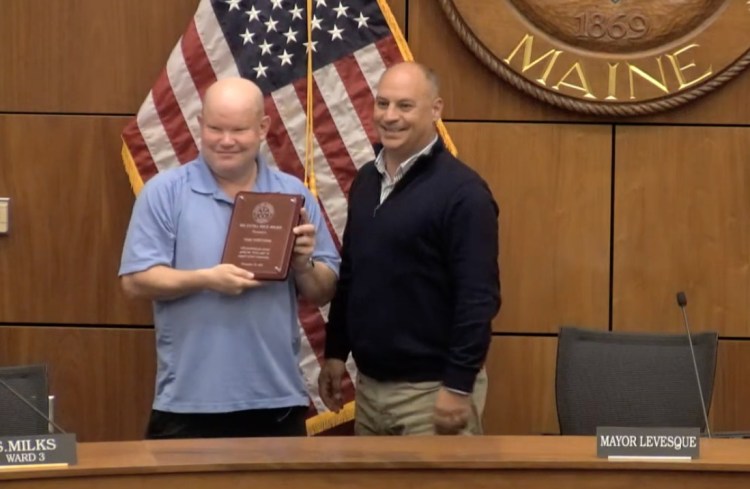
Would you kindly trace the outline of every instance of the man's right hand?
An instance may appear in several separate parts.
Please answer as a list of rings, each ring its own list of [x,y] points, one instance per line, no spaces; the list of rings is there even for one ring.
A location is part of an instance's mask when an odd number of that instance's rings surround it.
[[[325,405],[332,411],[337,413],[343,408],[342,381],[346,371],[346,367],[345,362],[339,359],[326,359],[321,369],[318,380],[319,394]]]
[[[262,282],[255,280],[253,273],[232,264],[220,264],[205,271],[207,284],[207,288],[224,294],[233,295],[239,295],[247,289],[256,287],[262,285]]]

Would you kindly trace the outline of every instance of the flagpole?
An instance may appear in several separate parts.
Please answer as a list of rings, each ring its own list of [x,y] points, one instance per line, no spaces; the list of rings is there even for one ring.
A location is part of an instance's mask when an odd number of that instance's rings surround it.
[[[307,65],[306,76],[307,82],[306,105],[306,123],[305,146],[305,171],[304,184],[317,199],[317,189],[314,165],[314,143],[313,108],[313,50],[314,46],[312,40],[312,0],[307,0],[306,22],[307,24]]]

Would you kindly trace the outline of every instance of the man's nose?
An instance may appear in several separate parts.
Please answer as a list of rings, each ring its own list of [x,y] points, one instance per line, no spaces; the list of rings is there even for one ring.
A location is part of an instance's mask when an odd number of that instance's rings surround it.
[[[220,138],[219,143],[223,145],[230,145],[234,143],[233,137],[229,131],[223,131]]]
[[[388,121],[396,120],[398,117],[398,112],[396,108],[392,105],[389,105],[385,111],[384,115],[384,119]]]

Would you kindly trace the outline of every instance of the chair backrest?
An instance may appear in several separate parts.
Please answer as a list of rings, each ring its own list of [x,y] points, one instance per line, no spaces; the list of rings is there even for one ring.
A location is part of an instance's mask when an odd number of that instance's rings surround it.
[[[0,367],[0,410],[0,436],[32,435],[49,433],[49,429],[47,421],[27,405],[8,389],[8,386],[32,404],[40,411],[48,416],[49,408],[47,374],[47,365],[26,365],[24,366]]]
[[[561,435],[594,435],[598,426],[637,427],[705,427],[697,382],[686,335],[624,333],[562,327],[559,336],[556,375],[556,402]],[[712,331],[692,335],[693,342],[706,409],[710,406],[714,380],[718,335]]]

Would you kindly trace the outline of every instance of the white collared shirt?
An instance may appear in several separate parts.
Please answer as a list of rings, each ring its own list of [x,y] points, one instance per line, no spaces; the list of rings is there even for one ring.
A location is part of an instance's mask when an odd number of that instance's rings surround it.
[[[381,175],[381,185],[380,204],[384,201],[392,191],[395,186],[403,177],[406,173],[414,164],[419,157],[429,152],[437,141],[437,134],[424,148],[401,163],[392,178],[385,168],[384,149],[380,151],[374,163],[375,167]]]

